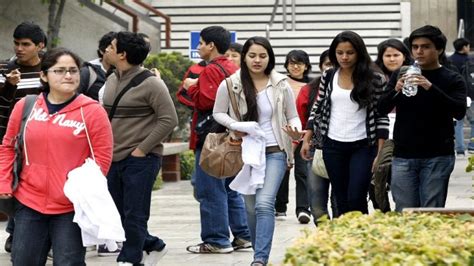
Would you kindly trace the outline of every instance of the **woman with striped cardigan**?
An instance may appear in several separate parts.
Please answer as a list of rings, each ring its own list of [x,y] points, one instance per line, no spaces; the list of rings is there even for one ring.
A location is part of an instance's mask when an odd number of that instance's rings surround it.
[[[377,109],[377,104],[386,82],[384,76],[377,71],[360,36],[352,31],[344,31],[336,36],[332,42],[329,51],[329,57],[335,68],[325,71],[321,79],[318,99],[312,109],[307,128],[308,130],[304,138],[304,142],[310,142],[314,132],[319,131],[322,136],[316,146],[322,147],[323,159],[327,169],[330,181],[335,193],[338,215],[351,211],[360,211],[368,214],[367,195],[372,173],[373,164],[388,134],[389,121],[387,115],[380,115]]]

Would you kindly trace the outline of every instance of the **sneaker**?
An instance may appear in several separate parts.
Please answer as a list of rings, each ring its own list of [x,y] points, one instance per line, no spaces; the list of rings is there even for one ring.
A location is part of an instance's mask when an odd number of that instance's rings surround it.
[[[98,256],[102,257],[111,256],[118,256],[121,250],[120,248],[115,249],[117,250],[111,251],[109,250],[105,244],[101,244],[103,245],[99,245],[97,249]]]
[[[5,243],[4,248],[7,253],[11,253],[12,245],[13,236],[11,233],[6,240]]]
[[[474,149],[468,149],[468,153],[470,154],[474,154]]]
[[[165,245],[165,247],[161,250],[160,251],[156,250],[150,251],[151,252],[145,251],[143,258],[143,259],[141,263],[145,266],[153,266],[157,265],[158,261],[168,252],[168,250]]]
[[[212,253],[216,253],[221,254],[226,253],[230,253],[234,251],[234,249],[231,245],[231,247],[219,247],[212,245],[208,243],[200,243],[200,244],[189,246],[186,249],[188,252],[201,254],[204,253],[208,253],[206,254]]]
[[[286,212],[275,212],[275,218],[278,220],[286,220]]]
[[[47,259],[49,260],[53,260],[53,250],[50,248],[49,252],[48,250]]]
[[[251,248],[252,246],[252,245],[251,241],[246,240],[241,238],[234,238],[234,239],[231,243],[232,246],[234,250],[237,250]]]
[[[465,156],[465,152],[463,151],[456,151],[456,155],[459,156]]]
[[[303,211],[302,211],[298,213],[297,218],[299,222],[299,223],[304,224],[308,224],[310,222],[310,218],[311,218],[309,214]]]
[[[118,266],[133,266],[133,264],[128,262],[118,262]]]
[[[253,261],[251,264],[251,266],[265,266],[266,264],[264,262],[260,261]]]
[[[86,252],[94,251],[97,250],[97,246],[95,245],[91,246],[87,246],[86,248]]]

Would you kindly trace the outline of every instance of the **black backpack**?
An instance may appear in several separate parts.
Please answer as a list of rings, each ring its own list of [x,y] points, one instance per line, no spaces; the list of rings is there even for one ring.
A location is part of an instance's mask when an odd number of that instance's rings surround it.
[[[95,65],[85,61],[81,69],[81,79],[80,83],[79,92],[80,92],[98,101],[98,95],[99,91],[105,83],[106,79],[106,74],[99,65]]]
[[[470,60],[469,60],[463,65],[461,73],[465,80],[467,85],[467,94],[470,98],[474,100],[474,61]]]

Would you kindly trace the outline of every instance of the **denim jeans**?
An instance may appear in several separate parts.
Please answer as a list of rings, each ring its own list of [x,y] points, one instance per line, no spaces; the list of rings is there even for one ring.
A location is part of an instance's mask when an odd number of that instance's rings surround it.
[[[26,265],[30,266],[45,265],[48,252],[52,246],[53,251],[53,265],[61,265],[70,266],[75,265],[80,266],[85,265],[85,257],[86,251],[82,244],[81,230],[77,224],[73,222],[74,212],[52,215],[42,214],[18,202],[15,217],[15,232],[13,236],[12,256],[11,256],[13,264],[21,266]]]
[[[161,157],[154,154],[149,154],[144,157],[134,157],[130,155],[121,161],[113,162],[107,177],[109,190],[120,214],[125,233],[126,240],[117,259],[118,262],[126,262],[138,264],[142,261],[143,251],[161,250],[165,247],[165,243],[159,238],[148,233],[147,223],[149,219],[152,189],[161,165]]]
[[[204,172],[199,165],[199,161],[201,153],[201,149],[197,149],[195,155],[196,160],[195,169],[195,185],[197,198],[200,204],[201,234],[201,238],[204,243],[208,243],[218,247],[231,247],[229,228],[230,225],[233,236],[247,240],[250,240],[250,234],[247,223],[247,219],[245,211],[245,207],[242,196],[237,192],[229,188],[229,185],[233,179],[229,178],[222,180],[211,176]]]
[[[371,176],[371,168],[377,152],[376,146],[369,146],[367,139],[351,142],[341,142],[326,138],[323,148],[323,157],[329,176],[331,185],[334,191],[336,199],[337,213],[336,217],[350,211],[360,211],[363,213],[368,213],[367,197]]]
[[[254,260],[259,261],[268,262],[269,256],[271,249],[275,225],[275,199],[283,177],[287,167],[286,153],[282,152],[266,154],[266,166],[264,183],[263,187],[257,190],[255,195],[244,195],[245,202],[249,226],[252,238],[252,244],[254,251]]]
[[[305,212],[309,214],[309,203],[307,185],[307,162],[301,157],[300,153],[301,147],[301,142],[296,148],[294,152],[294,174],[296,185],[296,190],[295,188],[296,196],[296,205],[295,214],[297,215],[301,212]],[[289,189],[289,181],[290,171],[288,170],[285,174],[276,197],[275,208],[277,212],[286,212],[287,208]]]
[[[420,159],[409,159],[394,157],[392,163],[392,172],[391,189],[393,198],[396,205],[396,211],[402,211],[403,208],[418,207],[444,207],[446,200],[450,175],[454,168],[455,157],[452,155]]]
[[[332,213],[332,217],[337,217],[337,213],[336,202],[334,194],[334,189],[330,195],[329,194],[330,183],[329,179],[321,177],[315,174],[312,170],[312,160],[307,162],[307,192],[309,199],[311,213],[313,217],[315,223],[317,226],[317,220],[324,215],[330,217],[328,211],[328,200],[330,196]]]

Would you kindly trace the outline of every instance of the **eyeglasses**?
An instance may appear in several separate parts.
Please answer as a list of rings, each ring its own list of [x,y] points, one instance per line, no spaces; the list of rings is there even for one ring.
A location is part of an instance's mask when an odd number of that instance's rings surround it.
[[[56,69],[49,69],[46,71],[51,72],[55,73],[53,74],[64,76],[68,71],[70,74],[71,75],[75,75],[79,73],[79,69],[77,68],[68,68],[70,69],[62,68],[58,68]]]
[[[303,62],[289,62],[288,65],[291,66],[296,66],[301,67],[305,66],[305,63]]]

